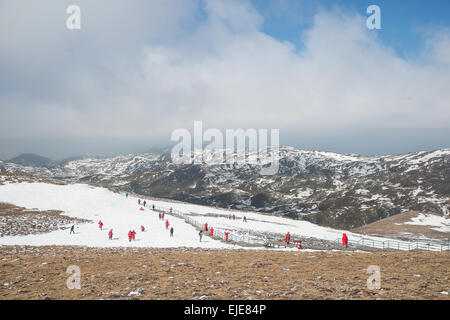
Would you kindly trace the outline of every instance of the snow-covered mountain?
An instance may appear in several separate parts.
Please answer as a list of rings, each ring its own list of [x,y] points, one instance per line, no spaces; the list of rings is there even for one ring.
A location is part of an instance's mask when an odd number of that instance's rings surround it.
[[[87,158],[70,161],[51,167],[35,166],[24,166],[13,163],[0,163],[0,170],[11,172],[22,172],[79,182],[85,182],[109,187],[116,190],[131,191],[141,194],[230,208],[265,212],[292,217],[300,217],[315,223],[342,228],[358,227],[404,211],[415,210],[441,213],[443,207],[450,205],[450,149],[446,149],[388,156],[366,157],[317,151],[307,151],[289,147],[281,147],[278,173],[274,175],[261,175],[261,165],[240,163],[234,164],[176,164],[172,162],[169,154],[157,155],[152,154],[124,155],[103,159]],[[251,152],[246,156],[250,159],[258,156]],[[262,166],[269,160],[261,157]],[[195,157],[202,156],[198,152]]]

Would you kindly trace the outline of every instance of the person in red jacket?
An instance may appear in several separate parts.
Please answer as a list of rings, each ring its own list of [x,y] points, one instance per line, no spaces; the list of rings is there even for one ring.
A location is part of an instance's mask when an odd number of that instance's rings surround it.
[[[145,229],[143,225],[141,225],[141,232],[144,232]]]
[[[162,220],[164,220],[164,216],[165,214],[166,213],[162,212],[161,217]]]
[[[247,222],[247,219],[245,215],[243,218],[243,222]]]
[[[214,234],[214,228],[212,227],[210,227],[210,236],[213,236]]]
[[[206,222],[204,226],[204,231],[208,231],[208,225]]]
[[[129,242],[131,242],[132,238],[132,232],[130,229],[128,233]]]
[[[109,233],[108,234],[110,240],[112,240],[113,236],[113,229],[110,229]]]
[[[141,203],[141,201],[142,200],[138,199],[138,205],[142,204]]]
[[[290,242],[291,236],[289,232],[287,232],[286,237],[286,243],[289,244]]]
[[[101,231],[103,224],[101,220],[98,222],[98,224]]]
[[[132,240],[135,241],[135,239],[136,233],[134,229],[132,232]]]
[[[225,232],[225,240],[228,241],[228,237],[230,233],[229,232]]]
[[[166,219],[165,226],[167,230],[169,226],[169,221],[167,220]]]
[[[348,238],[346,234],[347,233],[343,233],[342,240],[343,247],[346,248],[348,247]]]

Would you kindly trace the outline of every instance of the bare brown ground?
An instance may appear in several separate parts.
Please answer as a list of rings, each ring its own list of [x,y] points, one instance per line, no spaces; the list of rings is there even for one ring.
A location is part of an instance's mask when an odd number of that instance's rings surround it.
[[[375,222],[352,230],[352,232],[363,234],[386,237],[395,238],[403,240],[407,240],[411,238],[417,239],[421,235],[430,239],[434,239],[449,240],[449,234],[444,232],[440,232],[432,229],[433,226],[403,224],[420,215],[418,211],[412,211],[395,215]],[[440,216],[439,214],[429,212],[429,214]]]
[[[7,172],[4,172],[0,173],[0,185],[2,185],[6,183],[15,183],[28,182],[32,183],[34,182],[51,183],[53,184],[64,185],[68,183],[61,180],[46,177],[38,176],[26,173],[20,172],[13,172],[15,173]]]
[[[103,249],[76,247],[0,247],[0,299],[271,299],[450,299],[440,292],[449,290],[450,264],[450,253],[412,252],[361,253],[341,252],[296,252],[228,250],[172,249],[123,249],[119,248]],[[367,268],[371,265],[378,265],[381,271],[381,289],[367,289]],[[81,271],[81,289],[68,289],[66,283],[70,274],[65,272],[70,265],[78,265]]]

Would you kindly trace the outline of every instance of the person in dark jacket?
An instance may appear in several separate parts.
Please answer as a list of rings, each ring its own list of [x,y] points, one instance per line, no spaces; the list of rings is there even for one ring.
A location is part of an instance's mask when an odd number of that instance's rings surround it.
[[[170,230],[170,236],[173,237],[174,231],[173,227],[171,227]]]

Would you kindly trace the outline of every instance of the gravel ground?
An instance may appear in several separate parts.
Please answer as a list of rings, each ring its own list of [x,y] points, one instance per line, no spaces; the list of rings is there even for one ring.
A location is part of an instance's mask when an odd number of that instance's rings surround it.
[[[0,237],[7,236],[12,236],[45,233],[62,229],[68,229],[70,224],[78,224],[92,222],[85,219],[81,219],[64,216],[61,211],[53,210],[42,211],[34,209],[28,209],[0,202]]]
[[[288,252],[265,250],[211,250],[189,249],[130,249],[120,248],[104,249],[77,247],[38,247],[4,246],[0,249],[0,299],[271,299],[449,299],[450,257],[449,252],[377,252],[373,253],[339,252]],[[70,275],[66,269],[73,264],[80,268],[81,289],[68,289],[66,284]],[[370,265],[378,265],[381,275],[380,289],[368,289],[367,280],[371,275],[366,271]]]

